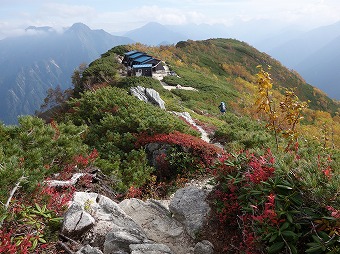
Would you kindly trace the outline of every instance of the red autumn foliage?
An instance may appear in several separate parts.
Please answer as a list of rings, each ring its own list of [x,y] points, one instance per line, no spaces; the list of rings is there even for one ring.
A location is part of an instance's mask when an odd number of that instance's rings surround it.
[[[137,188],[133,186],[132,185],[129,189],[127,195],[126,193],[126,198],[141,198],[143,194],[140,188]]]
[[[38,184],[36,190],[31,194],[29,200],[23,196],[17,195],[12,199],[11,204],[7,211],[9,219],[4,222],[0,231],[0,253],[16,254],[20,254],[37,253],[56,253],[52,241],[45,244],[39,242],[39,234],[44,234],[44,231],[48,224],[45,217],[34,213],[33,209],[37,205],[41,207],[45,206],[55,217],[62,216],[68,204],[71,200],[76,189],[74,186],[60,187],[61,186],[54,187]],[[64,181],[69,179],[69,176],[81,169],[86,170],[89,165],[95,161],[98,156],[98,152],[94,149],[88,156],[79,155],[75,157],[73,162],[64,166],[57,179]],[[23,210],[28,209],[29,213],[34,214],[35,221],[33,224],[22,219],[18,220],[15,218],[21,218],[28,212]],[[88,175],[84,175],[79,181],[81,185],[87,187],[92,181],[92,176]],[[40,225],[38,230],[36,230],[36,225]],[[49,169],[49,164],[44,167]],[[45,252],[48,248],[50,252]],[[37,241],[36,245],[32,244]],[[23,163],[24,159],[20,161]]]
[[[41,189],[39,197],[41,198],[45,198],[47,201],[46,207],[50,210],[51,210],[57,215],[61,217],[68,203],[72,200],[73,195],[76,189],[72,186],[62,187],[64,188],[56,187],[45,186]],[[35,200],[38,201],[43,202],[40,200]]]
[[[89,165],[89,164],[94,162],[98,156],[98,151],[96,149],[92,149],[94,150],[87,156],[79,155],[74,158],[74,162],[77,166],[81,167],[85,167]]]
[[[223,153],[223,150],[219,148],[212,144],[210,144],[197,137],[193,136],[176,131],[168,134],[158,134],[151,136],[145,134],[141,134],[138,139],[135,146],[140,147],[150,143],[166,143],[172,145],[177,145],[183,147],[194,155],[201,159],[201,161],[205,166],[209,166],[213,164],[218,155]]]
[[[318,157],[318,166],[319,170],[323,173],[324,176],[330,179],[332,176],[332,169],[331,164],[332,160],[331,155],[329,155],[325,158],[322,158],[319,154]]]
[[[264,181],[268,180],[268,178],[272,176],[274,172],[274,167],[268,165],[275,163],[274,162],[271,153],[266,155],[266,157],[264,156],[257,157],[252,155],[248,164],[250,168],[249,172],[246,173],[245,176],[250,182],[257,184]]]
[[[271,151],[267,150],[265,154],[261,156],[257,156],[251,153],[243,152],[237,155],[230,155],[226,154],[219,158],[219,164],[217,164],[212,172],[219,184],[217,189],[210,195],[215,205],[214,211],[215,217],[224,228],[238,228],[238,230],[230,231],[223,242],[219,243],[225,247],[220,249],[221,253],[241,253],[254,254],[261,253],[261,237],[255,234],[254,227],[276,227],[282,222],[276,212],[275,207],[275,194],[273,193],[254,198],[253,202],[258,198],[257,203],[251,203],[246,197],[247,191],[265,182],[270,178],[274,176],[274,169],[273,165],[275,161]],[[249,207],[254,210],[249,213]],[[227,244],[227,239],[231,239]]]
[[[278,216],[275,210],[275,194],[271,193],[267,198],[268,198],[266,203],[265,204],[262,214],[254,216],[252,216],[252,219],[260,223],[266,223],[274,226],[279,224]]]
[[[11,229],[8,233],[6,230],[0,230],[0,236],[1,242],[0,249],[0,253],[13,254],[26,254],[30,253],[30,249],[32,245],[31,238],[32,240],[32,235],[28,234],[24,236],[21,240],[21,242],[18,246],[13,240],[12,242],[13,232]]]

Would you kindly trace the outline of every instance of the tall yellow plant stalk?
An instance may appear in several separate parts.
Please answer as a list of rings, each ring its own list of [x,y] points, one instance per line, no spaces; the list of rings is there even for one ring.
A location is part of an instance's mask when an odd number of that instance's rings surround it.
[[[256,82],[258,90],[257,95],[257,99],[255,103],[257,107],[259,112],[264,112],[267,118],[267,123],[266,127],[274,132],[276,144],[276,148],[279,148],[278,136],[280,134],[288,141],[287,150],[291,148],[291,145],[297,142],[299,133],[297,127],[299,124],[301,119],[303,119],[302,114],[303,109],[307,108],[309,102],[301,102],[298,97],[295,93],[293,89],[286,89],[284,98],[279,104],[280,110],[278,113],[275,108],[275,104],[271,91],[273,86],[271,77],[269,72],[265,71],[261,65],[256,67],[259,68],[259,72],[257,74],[257,80]],[[270,71],[270,66],[268,68]]]
[[[280,131],[278,121],[278,117],[272,97],[272,92],[271,90],[273,85],[272,80],[269,73],[263,69],[264,68],[260,65],[256,67],[259,68],[259,72],[257,74],[257,80],[256,82],[258,90],[257,95],[257,99],[255,103],[257,107],[259,112],[264,112],[268,118],[268,122],[266,128],[273,130],[275,137],[276,147],[278,151],[278,135]],[[270,69],[270,65],[268,68]]]

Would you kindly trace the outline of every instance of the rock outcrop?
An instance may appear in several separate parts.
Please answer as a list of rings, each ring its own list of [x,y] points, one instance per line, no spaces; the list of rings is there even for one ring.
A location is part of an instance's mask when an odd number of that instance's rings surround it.
[[[84,243],[89,244],[93,247],[98,247],[103,250],[104,243],[109,240],[109,233],[120,235],[128,235],[132,237],[136,235],[141,240],[135,243],[149,242],[142,228],[137,224],[119,207],[117,203],[106,197],[95,193],[76,192],[71,205],[65,214],[62,229],[62,233],[67,236],[72,238],[79,239]]]
[[[106,197],[95,193],[76,192],[71,205],[65,215],[62,230],[62,234],[81,243],[83,247],[79,248],[76,254],[199,254],[203,253],[208,254],[213,253],[213,247],[211,243],[207,241],[198,242],[194,237],[200,232],[210,210],[208,205],[205,200],[207,194],[206,190],[191,186],[177,191],[174,196],[170,201],[170,210],[160,202],[152,199],[145,201],[133,198],[124,200],[118,204]]]
[[[138,98],[138,99],[157,106],[161,108],[161,109],[165,109],[165,103],[161,98],[158,92],[153,89],[149,88],[145,88],[141,86],[136,86],[138,87],[131,87],[130,89],[130,93],[134,96]]]

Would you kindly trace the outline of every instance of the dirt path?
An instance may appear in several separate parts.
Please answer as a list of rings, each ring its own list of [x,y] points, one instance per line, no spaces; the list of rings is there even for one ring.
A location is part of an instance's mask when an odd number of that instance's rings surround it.
[[[162,81],[164,77],[170,75],[170,71],[168,66],[164,63],[163,68],[164,66],[164,71],[158,71],[152,75],[153,77],[154,78],[160,81],[160,82],[163,87],[164,88],[168,90],[176,89],[189,90],[194,91],[198,91],[198,90],[192,87],[187,87],[179,85],[175,86],[171,86],[166,83],[163,81]]]

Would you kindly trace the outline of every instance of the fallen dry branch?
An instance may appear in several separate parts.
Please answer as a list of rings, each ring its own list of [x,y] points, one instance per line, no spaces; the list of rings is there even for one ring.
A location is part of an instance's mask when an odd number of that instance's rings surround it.
[[[70,180],[63,181],[57,180],[49,180],[44,182],[50,187],[60,187],[71,186],[76,184],[80,178],[88,174],[89,173],[75,173]]]

